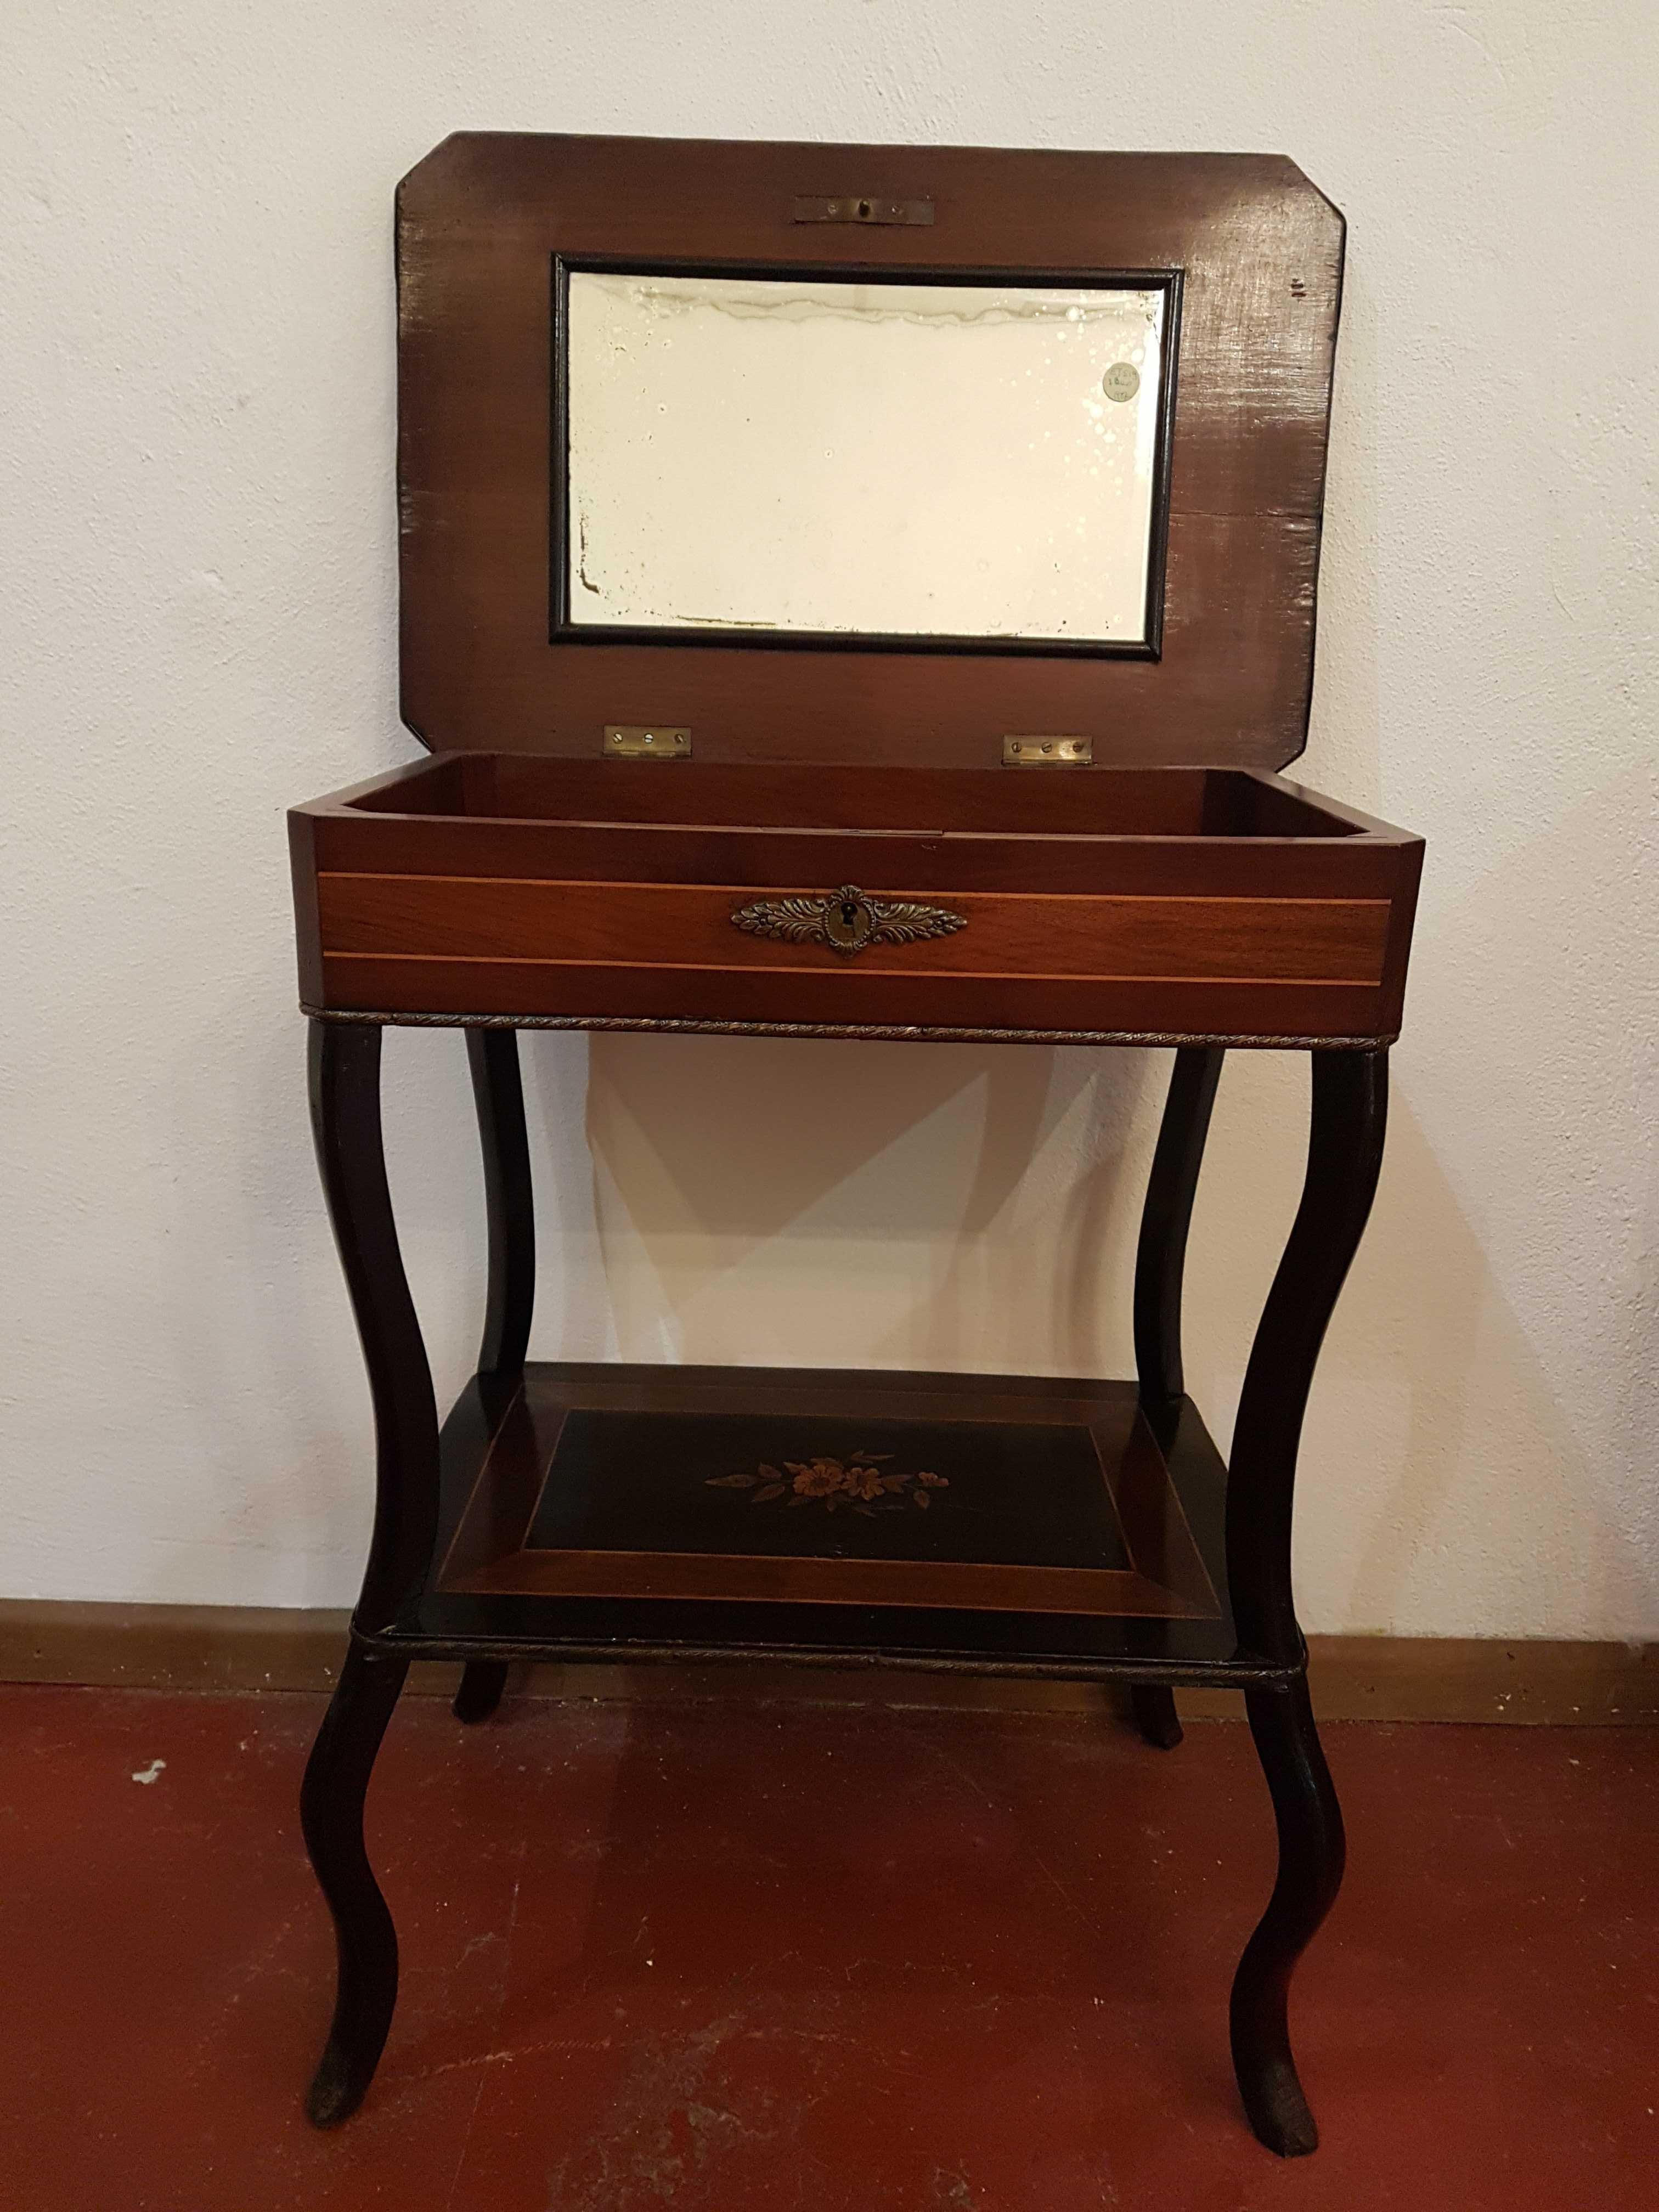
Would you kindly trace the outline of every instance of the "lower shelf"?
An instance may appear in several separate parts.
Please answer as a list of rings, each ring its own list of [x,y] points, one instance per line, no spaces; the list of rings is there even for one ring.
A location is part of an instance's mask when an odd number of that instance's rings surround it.
[[[518,1380],[475,1376],[444,1425],[440,1538],[426,1582],[374,1643],[425,1656],[783,1656],[820,1662],[1253,1681],[1285,1671],[1237,1649],[1227,1595],[1223,1539],[1225,1468],[1190,1400],[1149,1414],[1131,1382],[930,1374],[532,1364]]]

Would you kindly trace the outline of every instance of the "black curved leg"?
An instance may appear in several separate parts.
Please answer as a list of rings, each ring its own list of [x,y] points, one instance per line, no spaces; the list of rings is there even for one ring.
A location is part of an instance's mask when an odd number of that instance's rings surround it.
[[[1184,1740],[1172,1689],[1160,1685],[1133,1685],[1130,1692],[1132,1711],[1135,1726],[1146,1743],[1161,1749],[1172,1750]]]
[[[1250,1725],[1273,1799],[1279,1836],[1279,1872],[1269,1905],[1246,1948],[1232,1986],[1230,2018],[1231,2046],[1237,2077],[1252,2129],[1260,2141],[1283,2157],[1305,2154],[1317,2148],[1318,2131],[1300,2085],[1289,2043],[1287,2003],[1293,1968],[1335,1900],[1345,1869],[1345,1838],[1340,1807],[1315,1727],[1305,1678],[1287,1689],[1254,1689],[1245,1697]]]
[[[465,1034],[483,1162],[488,1229],[488,1285],[486,1316],[478,1363],[481,1374],[516,1378],[524,1367],[532,1316],[535,1281],[533,1196],[516,1031],[510,1029],[471,1029]]]
[[[1186,1252],[1192,1208],[1224,1054],[1220,1048],[1182,1048],[1176,1054],[1143,1209],[1134,1277],[1133,1326],[1139,1398],[1157,1432],[1172,1418],[1184,1391],[1182,1351],[1182,1305]],[[1130,1693],[1133,1723],[1145,1741],[1160,1749],[1174,1749],[1183,1739],[1172,1690],[1159,1685],[1135,1685]]]
[[[1224,1054],[1220,1048],[1184,1048],[1177,1051],[1144,1205],[1137,1254],[1133,1297],[1133,1328],[1139,1396],[1149,1409],[1169,1405],[1183,1395],[1181,1323],[1185,1259],[1191,1213]]]
[[[1293,1967],[1335,1899],[1345,1862],[1341,1815],[1317,1737],[1305,1682],[1305,1648],[1295,1615],[1291,1575],[1291,1519],[1296,1462],[1306,1402],[1324,1333],[1370,1212],[1380,1168],[1386,1120],[1387,1063],[1384,1051],[1316,1051],[1308,1166],[1301,1203],[1258,1328],[1241,1397],[1228,1483],[1226,1541],[1231,1594],[1240,1647],[1294,1671],[1289,1682],[1247,1692],[1249,1718],[1274,1806],[1279,1843],[1279,1870],[1270,1904],[1246,1949],[1233,1986],[1231,2046],[1242,2097],[1257,2137],[1283,2156],[1314,2149],[1318,2133],[1300,2087],[1287,2035],[1287,1996]]]
[[[505,1689],[508,1669],[505,1662],[476,1661],[466,1662],[452,1708],[455,1718],[470,1725],[488,1720],[498,1708]]]
[[[516,1032],[509,1029],[471,1029],[465,1034],[483,1161],[488,1230],[488,1285],[486,1315],[478,1363],[480,1374],[511,1389],[522,1373],[532,1323],[535,1282],[533,1197]],[[476,1660],[465,1665],[452,1711],[465,1724],[484,1722],[498,1709],[508,1674],[505,1663]]]
[[[307,2117],[320,2129],[338,2124],[356,2111],[374,2075],[389,2031],[398,1990],[398,1945],[393,1923],[367,1856],[363,1834],[364,1802],[375,1757],[406,1674],[407,1662],[370,1653],[354,1639],[307,1767],[301,1796],[301,1826],[307,1853],[335,1923],[337,1963],[337,2001],[330,2033],[307,2098]]]
[[[310,1028],[311,1115],[320,1173],[361,1342],[373,1402],[376,1442],[376,1502],[368,1563],[353,1625],[363,1634],[375,1635],[392,1625],[400,1607],[424,1582],[436,1541],[439,1487],[438,1430],[434,1395],[422,1334],[404,1273],[386,1174],[380,1101],[381,1030],[374,1024],[313,1019]]]
[[[407,1666],[358,1640],[388,1629],[427,1577],[436,1539],[439,1471],[435,1403],[422,1340],[402,1264],[385,1170],[380,1106],[380,1030],[372,1024],[313,1022],[310,1055],[312,1112],[319,1167],[364,1356],[374,1407],[376,1440],[376,1504],[368,1562],[345,1665],[305,1773],[300,1810],[307,1847],[336,1924],[339,1978],[333,2024],[307,2105],[318,2125],[335,2125],[357,2107],[371,2080],[389,2027],[396,1995],[397,1948],[391,1917],[365,1856],[362,1811],[375,1756]]]

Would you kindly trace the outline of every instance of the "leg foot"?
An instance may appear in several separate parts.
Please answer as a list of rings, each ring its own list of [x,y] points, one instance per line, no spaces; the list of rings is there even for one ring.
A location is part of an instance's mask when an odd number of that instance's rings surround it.
[[[1176,1747],[1184,1740],[1172,1689],[1161,1686],[1135,1685],[1131,1687],[1130,1693],[1133,1721],[1143,1739],[1152,1747],[1168,1751]]]
[[[467,1662],[452,1708],[454,1717],[464,1723],[475,1724],[486,1721],[495,1712],[503,1694],[508,1672],[506,1662]]]
[[[370,2085],[389,2030],[398,1989],[398,1947],[392,1920],[367,1857],[362,1824],[364,1802],[376,1754],[407,1672],[407,1662],[372,1655],[354,1641],[307,1765],[301,1795],[301,1826],[309,1857],[335,1923],[337,1957],[337,2002],[330,2034],[307,2099],[307,2115],[319,2129],[337,2125],[356,2111]]]
[[[1279,1871],[1270,1903],[1244,1952],[1233,1985],[1231,2009],[1231,2047],[1237,2081],[1251,2127],[1261,2143],[1281,2156],[1304,2155],[1317,2148],[1318,2132],[1299,2082],[1288,2039],[1287,1996],[1295,1965],[1333,1905],[1344,1874],[1345,1841],[1340,1807],[1316,1734],[1305,1680],[1289,1689],[1250,1691],[1246,1700],[1251,1729],[1272,1796],[1279,1834]]]

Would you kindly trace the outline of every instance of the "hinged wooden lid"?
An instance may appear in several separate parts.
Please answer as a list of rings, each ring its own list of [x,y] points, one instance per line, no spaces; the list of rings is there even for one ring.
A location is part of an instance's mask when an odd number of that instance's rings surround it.
[[[403,717],[430,748],[599,756],[605,726],[665,724],[690,731],[696,759],[994,766],[1010,734],[1066,732],[1091,740],[1094,763],[1285,766],[1305,745],[1329,398],[1343,258],[1343,218],[1288,160],[1266,155],[1103,154],[463,134],[447,139],[398,190],[399,462]],[[550,619],[557,393],[552,331],[556,256],[797,270],[985,274],[1084,284],[1101,270],[1176,271],[1182,302],[1168,458],[1163,633],[1157,658],[1102,658],[1072,651],[967,652],[552,640]],[[811,213],[863,194],[872,215],[853,222]]]

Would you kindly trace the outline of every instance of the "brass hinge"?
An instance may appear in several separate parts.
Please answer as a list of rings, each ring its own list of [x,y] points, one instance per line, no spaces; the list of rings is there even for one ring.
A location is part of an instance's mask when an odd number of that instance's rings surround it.
[[[692,732],[690,727],[656,724],[649,726],[605,726],[603,751],[607,757],[647,760],[688,760],[692,756]]]
[[[1003,765],[1050,767],[1087,765],[1092,764],[1092,738],[1080,736],[1004,736],[1002,757]]]

